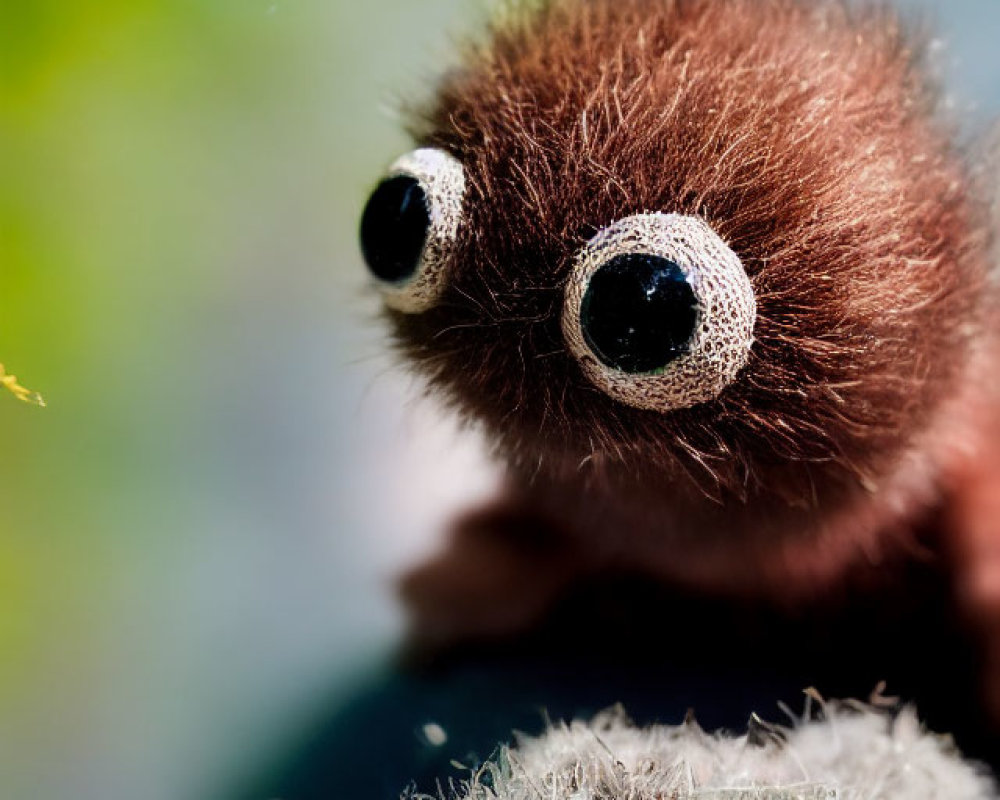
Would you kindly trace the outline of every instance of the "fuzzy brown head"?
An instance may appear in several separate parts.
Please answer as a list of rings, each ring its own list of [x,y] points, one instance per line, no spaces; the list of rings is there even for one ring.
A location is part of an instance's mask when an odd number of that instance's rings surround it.
[[[967,364],[986,267],[984,236],[968,179],[935,114],[936,97],[915,50],[891,14],[822,0],[554,0],[508,13],[443,81],[434,100],[412,124],[418,149],[397,162],[368,205],[362,227],[362,246],[385,295],[400,348],[461,411],[482,422],[509,464],[557,480],[583,474],[594,485],[646,482],[669,497],[702,493],[727,501],[777,494],[793,503],[836,495],[886,474],[932,419]]]

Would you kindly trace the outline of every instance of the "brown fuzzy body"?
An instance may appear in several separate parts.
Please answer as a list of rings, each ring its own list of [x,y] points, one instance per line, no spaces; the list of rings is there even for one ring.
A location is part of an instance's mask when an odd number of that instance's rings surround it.
[[[550,587],[522,593],[525,607],[491,623],[497,630],[524,624],[573,573],[613,564],[639,567],[700,590],[795,601],[876,577],[883,562],[932,550],[965,564],[1000,558],[1000,524],[981,512],[991,491],[1000,491],[1000,465],[996,456],[998,356],[988,212],[938,113],[936,92],[923,67],[921,50],[886,10],[853,10],[830,0],[553,0],[536,9],[513,12],[443,80],[434,102],[413,121],[415,140],[455,155],[466,170],[465,222],[458,236],[448,285],[437,305],[419,316],[390,312],[399,346],[458,410],[483,425],[510,474],[505,510],[466,525],[451,554],[408,580],[407,592],[422,624],[453,633],[490,625],[491,595],[516,582]],[[574,254],[595,232],[628,215],[651,210],[702,217],[739,256],[757,295],[757,319],[749,361],[738,378],[713,401],[665,413],[625,407],[589,384],[563,340],[558,319]],[[967,605],[1000,636],[1000,593],[983,578]],[[558,548],[505,546],[501,529],[526,527],[557,531]],[[483,565],[474,582],[457,578],[479,558]],[[459,603],[462,593],[479,593],[481,602]]]

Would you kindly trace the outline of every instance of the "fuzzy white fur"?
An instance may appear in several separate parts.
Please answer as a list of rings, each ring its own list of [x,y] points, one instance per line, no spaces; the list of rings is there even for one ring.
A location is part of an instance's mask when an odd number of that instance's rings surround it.
[[[518,736],[516,746],[501,748],[493,760],[474,771],[470,780],[452,783],[453,796],[462,800],[990,800],[1000,796],[985,770],[963,759],[949,739],[925,731],[912,708],[894,713],[859,704],[830,702],[817,720],[797,721],[789,728],[756,723],[747,736],[709,735],[692,721],[676,726],[634,727],[619,708],[603,713],[590,722],[552,725],[540,738]],[[410,792],[403,797],[417,800],[425,796]]]

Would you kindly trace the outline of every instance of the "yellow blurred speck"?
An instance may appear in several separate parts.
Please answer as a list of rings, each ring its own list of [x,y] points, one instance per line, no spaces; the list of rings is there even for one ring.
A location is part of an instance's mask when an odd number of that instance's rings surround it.
[[[19,384],[16,376],[11,374],[6,373],[4,366],[0,363],[0,384],[21,401],[33,404],[44,408],[46,404],[43,398],[39,393],[31,391]]]

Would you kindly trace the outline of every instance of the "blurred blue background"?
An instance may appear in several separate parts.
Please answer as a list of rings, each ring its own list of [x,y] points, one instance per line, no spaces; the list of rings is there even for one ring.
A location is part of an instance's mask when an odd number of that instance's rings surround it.
[[[377,0],[371,3],[307,0],[34,0],[0,7],[0,361],[50,401],[44,411],[0,397],[0,797],[205,799],[223,796],[297,742],[391,652],[403,628],[391,589],[391,577],[433,549],[438,531],[454,509],[488,492],[493,479],[473,437],[456,434],[387,355],[355,241],[357,218],[371,186],[389,160],[409,147],[392,110],[400,99],[424,94],[450,58],[452,35],[475,28],[486,15],[487,0]],[[955,114],[974,139],[1000,111],[1000,4],[993,0],[902,3],[929,14],[946,45],[938,54]]]

